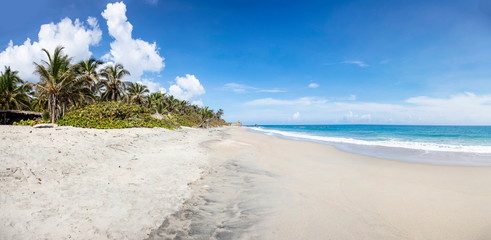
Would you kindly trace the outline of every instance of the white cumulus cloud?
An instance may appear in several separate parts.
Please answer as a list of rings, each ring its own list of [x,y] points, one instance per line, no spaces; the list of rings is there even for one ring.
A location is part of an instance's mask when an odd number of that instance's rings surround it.
[[[316,83],[311,83],[307,86],[310,88],[318,88],[320,85]]]
[[[362,123],[366,123],[367,121],[369,122],[372,118],[371,114],[360,114],[362,115],[355,114],[351,111],[349,111],[344,117],[344,122],[353,123],[353,122]]]
[[[444,97],[420,96],[404,99],[397,103],[365,102],[357,101],[355,97],[332,100],[316,97],[306,97],[291,99],[261,98],[244,103],[238,110],[237,119],[253,122],[262,121],[274,123],[279,121],[278,119],[292,118],[291,112],[296,112],[298,108],[302,108],[302,121],[310,123],[355,123],[392,124],[444,124],[467,125],[491,125],[491,94],[481,95],[467,92]]]
[[[193,100],[196,101],[201,101],[195,98],[205,94],[205,90],[198,79],[193,75],[187,74],[183,77],[178,76],[175,80],[175,83],[169,87],[169,94],[179,99],[189,101]],[[201,104],[202,106],[202,101]]]
[[[46,59],[45,54],[41,49],[46,48],[51,54],[57,46],[65,46],[64,53],[72,57],[75,62],[89,58],[93,54],[88,47],[98,44],[101,39],[102,33],[95,18],[89,17],[85,23],[76,18],[74,22],[69,18],[64,18],[58,23],[51,23],[41,25],[38,35],[38,41],[33,41],[29,38],[21,45],[14,45],[12,41],[9,42],[8,46],[4,51],[0,52],[0,68],[3,69],[3,66],[9,66],[14,70],[19,71],[19,76],[25,80],[37,82],[39,77],[34,74],[34,67],[33,62],[39,62]]]
[[[151,92],[158,92],[165,93],[166,91],[166,89],[162,87],[160,83],[155,81],[151,79],[143,78],[142,78],[138,81],[137,82],[146,86],[150,91]]]
[[[122,2],[108,3],[106,9],[102,12],[102,16],[106,19],[110,36],[114,37],[114,41],[110,43],[111,49],[109,53],[104,56],[105,60],[121,63],[132,74],[127,78],[132,81],[139,81],[144,72],[160,72],[164,67],[164,58],[160,56],[155,42],[150,43],[140,39],[134,39],[132,35],[133,26],[128,20],[126,14],[126,5]]]
[[[191,104],[196,105],[200,107],[203,107],[204,105],[202,101],[203,100],[195,100],[191,102]]]

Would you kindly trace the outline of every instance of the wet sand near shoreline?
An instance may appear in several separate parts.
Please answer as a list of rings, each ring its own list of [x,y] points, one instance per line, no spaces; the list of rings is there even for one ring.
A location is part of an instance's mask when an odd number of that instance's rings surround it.
[[[226,130],[230,135],[219,141],[207,143],[219,166],[193,184],[194,193],[181,210],[165,220],[164,224],[150,235],[150,239],[485,239],[491,235],[491,168],[438,166],[400,162],[369,157],[343,152],[327,145],[289,140],[249,132],[245,129]]]
[[[488,239],[491,233],[491,167],[440,166],[393,161],[343,152],[329,145],[291,140],[250,132],[245,128],[191,129],[187,128],[176,131],[161,129],[136,129],[102,130],[62,127],[55,129],[33,129],[29,127],[1,126],[0,175],[0,239],[277,239],[440,239],[444,240],[473,239]]]

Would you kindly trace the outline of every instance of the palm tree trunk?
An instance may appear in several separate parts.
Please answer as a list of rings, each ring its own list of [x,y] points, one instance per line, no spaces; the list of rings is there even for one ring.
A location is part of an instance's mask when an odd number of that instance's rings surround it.
[[[56,105],[54,103],[54,96],[51,94],[50,94],[48,102],[49,108],[50,113],[51,123],[54,123],[55,119],[55,108],[52,106]]]
[[[55,95],[53,93],[50,97],[49,105],[51,117],[51,123],[55,123],[56,119],[57,121],[58,114],[57,103],[57,99]]]

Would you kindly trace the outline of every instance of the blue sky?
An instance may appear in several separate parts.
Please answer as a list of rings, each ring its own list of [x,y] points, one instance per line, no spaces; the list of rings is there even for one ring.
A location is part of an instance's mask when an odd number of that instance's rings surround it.
[[[117,37],[120,25],[113,25],[113,35],[107,24],[109,20],[101,15],[112,1],[76,0],[72,1],[54,0],[28,1],[21,0],[2,3],[6,9],[24,9],[21,11],[4,11],[0,18],[0,65],[11,65],[14,57],[29,58],[13,48],[23,45],[27,38],[31,38],[30,52],[43,42],[38,36],[41,25],[52,23],[57,26],[65,17],[71,20],[80,19],[80,25],[71,24],[87,33],[86,41],[72,41],[62,28],[54,30],[67,45],[67,51],[83,58],[88,54],[111,61],[122,59],[136,72],[142,71],[130,80],[151,83],[153,89],[165,88],[167,92],[173,92],[185,99],[212,107],[224,109],[226,121],[240,120],[249,124],[316,124],[339,123],[399,124],[491,124],[491,3],[484,1],[278,1],[241,1],[130,0],[124,2],[126,13],[113,8],[115,24],[120,24],[119,17],[125,16],[132,27],[130,38]],[[129,45],[136,47],[143,55],[132,57]],[[92,27],[86,20],[90,16],[98,21],[97,27]],[[17,67],[29,71],[28,65]],[[107,55],[114,48],[114,55]],[[118,58],[118,46],[122,55]]]

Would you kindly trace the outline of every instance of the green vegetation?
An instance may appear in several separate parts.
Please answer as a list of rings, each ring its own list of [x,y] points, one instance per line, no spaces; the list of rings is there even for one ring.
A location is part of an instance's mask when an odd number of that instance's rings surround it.
[[[52,54],[43,48],[47,60],[40,63],[35,63],[35,72],[39,77],[39,83],[26,83],[17,76],[18,72],[6,67],[0,76],[0,109],[9,110],[30,110],[43,112],[43,119],[35,120],[19,121],[16,125],[30,125],[47,122],[79,127],[96,128],[160,127],[175,128],[179,126],[202,127],[210,127],[228,125],[222,118],[223,110],[215,112],[207,107],[201,107],[160,92],[150,92],[148,87],[139,83],[126,82],[122,79],[131,73],[118,63],[108,65],[101,69],[103,62],[92,58],[73,65],[71,58],[63,53],[63,47],[57,47]]]
[[[32,120],[30,119],[26,120],[22,120],[18,122],[14,122],[13,125],[22,125],[33,126],[37,124],[48,123],[50,122],[45,120],[44,120],[40,118]]]
[[[115,101],[122,100],[125,95],[125,91],[127,82],[123,82],[122,79],[125,75],[130,75],[130,73],[126,70],[124,68],[121,64],[116,63],[116,64],[106,67],[102,70],[100,74],[102,78],[100,82],[101,88],[103,91],[101,98],[105,100]]]
[[[40,82],[35,85],[39,99],[43,99],[47,103],[51,118],[51,122],[53,123],[59,119],[67,111],[73,106],[78,106],[94,99],[94,97],[89,88],[86,79],[76,74],[76,71],[79,65],[70,65],[71,60],[72,59],[62,53],[63,47],[57,47],[52,55],[45,49],[42,50],[47,54],[48,61],[42,61],[42,64],[35,63],[36,67],[36,72],[40,77]]]
[[[0,78],[0,109],[19,110],[23,109],[28,108],[30,104],[30,100],[29,95],[30,87],[26,84],[17,76],[18,72],[16,71],[12,71],[9,67],[5,67],[5,71],[1,73]]]
[[[163,119],[158,119],[151,116],[153,112],[152,109],[144,107],[140,105],[118,102],[101,102],[86,106],[80,109],[74,110],[64,115],[62,119],[57,122],[59,125],[89,128],[107,129],[120,128],[143,127],[149,127],[147,128],[158,127],[172,129],[178,127],[177,121],[171,115],[163,117]]]

